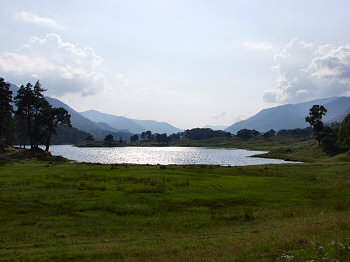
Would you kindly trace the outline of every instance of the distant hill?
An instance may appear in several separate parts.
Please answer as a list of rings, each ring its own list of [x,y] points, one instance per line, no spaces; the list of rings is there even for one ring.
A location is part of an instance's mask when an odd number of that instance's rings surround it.
[[[47,101],[52,105],[55,107],[61,107],[65,109],[70,113],[72,126],[76,127],[77,128],[86,132],[93,133],[93,131],[100,129],[97,124],[83,116],[78,112],[66,104],[59,100],[54,98],[48,97],[46,97]]]
[[[66,104],[59,100],[54,98],[49,97],[45,97],[50,104],[55,107],[61,107],[67,110],[71,116],[71,122],[73,127],[77,129],[69,131],[60,128],[58,129],[57,140],[61,143],[69,143],[74,137],[76,138],[81,137],[88,133],[92,134],[95,138],[100,140],[105,138],[106,135],[111,134],[117,139],[129,140],[132,133],[126,130],[116,130],[115,128],[111,127],[105,123],[96,123],[85,117],[75,110]],[[10,83],[10,87],[14,97],[15,96],[19,88],[17,85]],[[78,134],[79,130],[84,131],[84,133]]]
[[[267,131],[271,129],[279,130],[283,129],[304,128],[309,125],[305,122],[305,118],[308,114],[310,108],[315,104],[320,104],[325,106],[328,111],[324,119],[325,122],[340,121],[345,117],[345,112],[350,112],[350,97],[332,97],[330,98],[324,98],[296,104],[288,104],[265,109],[262,110],[255,115],[245,120],[237,122],[225,129],[227,131],[234,133],[244,128],[251,129],[255,129],[261,132]]]
[[[141,133],[149,130],[153,133],[166,133],[169,135],[175,133],[182,131],[181,130],[165,122],[159,122],[152,120],[141,120],[131,119],[126,117],[103,113],[95,110],[89,110],[81,113],[82,115],[91,120],[96,122],[101,121],[116,129],[126,129],[134,133]]]
[[[104,139],[106,135],[111,134],[117,139],[129,140],[132,133],[126,130],[117,130],[105,123],[96,123],[85,117],[81,114],[66,104],[59,100],[54,98],[46,97],[49,103],[55,107],[62,107],[66,109],[71,115],[72,126],[83,131],[90,133],[98,140]]]
[[[141,125],[130,119],[122,116],[117,116],[100,112],[95,110],[87,110],[89,111],[81,112],[81,116],[82,115],[92,121],[97,122],[103,122],[116,129],[124,129],[128,130],[133,133],[139,133],[146,130]]]
[[[64,127],[60,126],[58,126],[57,130],[57,134],[52,135],[52,139],[51,143],[54,144],[77,144],[83,141],[90,134],[73,127],[71,128]]]
[[[164,122],[160,122],[152,120],[139,120],[133,119],[134,121],[144,127],[145,131],[149,130],[153,132],[151,133],[160,133],[158,134],[166,133],[169,135],[175,133],[181,132],[182,130],[173,126],[168,123]]]

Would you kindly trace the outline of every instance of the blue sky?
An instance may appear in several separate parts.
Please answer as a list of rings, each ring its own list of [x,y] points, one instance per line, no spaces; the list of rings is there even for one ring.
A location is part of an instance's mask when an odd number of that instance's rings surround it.
[[[9,81],[19,84],[40,79],[49,94],[66,102],[79,111],[94,109],[109,113],[141,119],[151,119],[169,122],[181,128],[187,128],[208,125],[228,125],[253,114],[263,108],[285,103],[302,101],[320,97],[350,94],[350,5],[350,1],[232,1],[157,0],[131,1],[11,1],[2,0],[0,14],[0,75]]]

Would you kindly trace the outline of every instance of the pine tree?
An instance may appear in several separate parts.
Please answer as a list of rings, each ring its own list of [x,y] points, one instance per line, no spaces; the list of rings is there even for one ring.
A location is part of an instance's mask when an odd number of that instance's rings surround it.
[[[26,87],[22,85],[19,89],[15,98],[14,98],[17,109],[15,113],[16,123],[17,124],[16,129],[18,130],[20,138],[22,138],[23,143],[24,147],[28,138],[29,138],[29,142],[32,149],[34,147],[33,138],[33,117],[34,111],[33,106],[34,96],[33,87],[31,83],[27,83]]]
[[[12,136],[11,132],[12,122],[13,122],[12,115],[13,110],[12,101],[12,92],[10,89],[10,85],[4,81],[4,79],[0,77],[0,138],[1,140],[5,139],[9,140]],[[0,144],[4,144],[2,143],[0,142]]]

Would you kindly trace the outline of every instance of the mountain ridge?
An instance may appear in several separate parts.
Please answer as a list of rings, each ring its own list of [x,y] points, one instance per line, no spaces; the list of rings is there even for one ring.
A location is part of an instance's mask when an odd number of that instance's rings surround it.
[[[93,121],[101,121],[109,125],[114,128],[122,129],[126,129],[134,133],[141,133],[148,130],[154,133],[167,133],[168,135],[179,132],[182,130],[166,122],[161,122],[153,120],[143,120],[133,119],[125,117],[101,112],[97,110],[87,110],[79,113]]]
[[[295,104],[286,104],[264,109],[248,119],[237,122],[226,128],[225,130],[234,133],[244,128],[249,129],[255,129],[261,132],[265,132],[271,129],[275,129],[277,131],[283,129],[304,128],[309,125],[305,122],[305,118],[308,114],[311,107],[315,104],[321,104],[325,106],[328,111],[324,118],[324,122],[331,122],[340,115],[344,114],[346,110],[350,110],[350,97],[343,96],[341,97],[334,97],[317,99]],[[337,121],[341,121],[340,117]]]

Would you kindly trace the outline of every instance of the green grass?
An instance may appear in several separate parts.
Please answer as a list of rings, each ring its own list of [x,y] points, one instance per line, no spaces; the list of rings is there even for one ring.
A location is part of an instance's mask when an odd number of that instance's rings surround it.
[[[162,261],[167,260],[191,260],[288,261],[289,256],[293,256],[295,261],[334,259],[345,261],[350,257],[350,166],[348,158],[341,158],[336,161],[291,165],[273,165],[242,167],[101,165],[25,160],[12,161],[0,164],[0,257],[4,260],[38,261],[57,260],[87,261],[140,260]]]
[[[273,149],[269,152],[265,154],[259,155],[259,157],[274,158],[288,160],[300,161],[307,162],[350,162],[350,152],[340,153],[334,156],[330,156],[329,154],[325,153],[322,147],[318,146],[317,142],[310,140],[312,141],[306,141],[293,144]]]
[[[282,146],[287,146],[305,141],[305,139],[295,137],[291,136],[277,136],[266,139],[260,136],[255,138],[246,140],[235,138],[229,138],[221,137],[209,139],[195,140],[187,140],[187,139],[171,142],[170,145],[175,146],[211,147],[219,148],[217,147],[226,148],[238,148],[256,150],[264,150],[270,151],[281,147]]]

